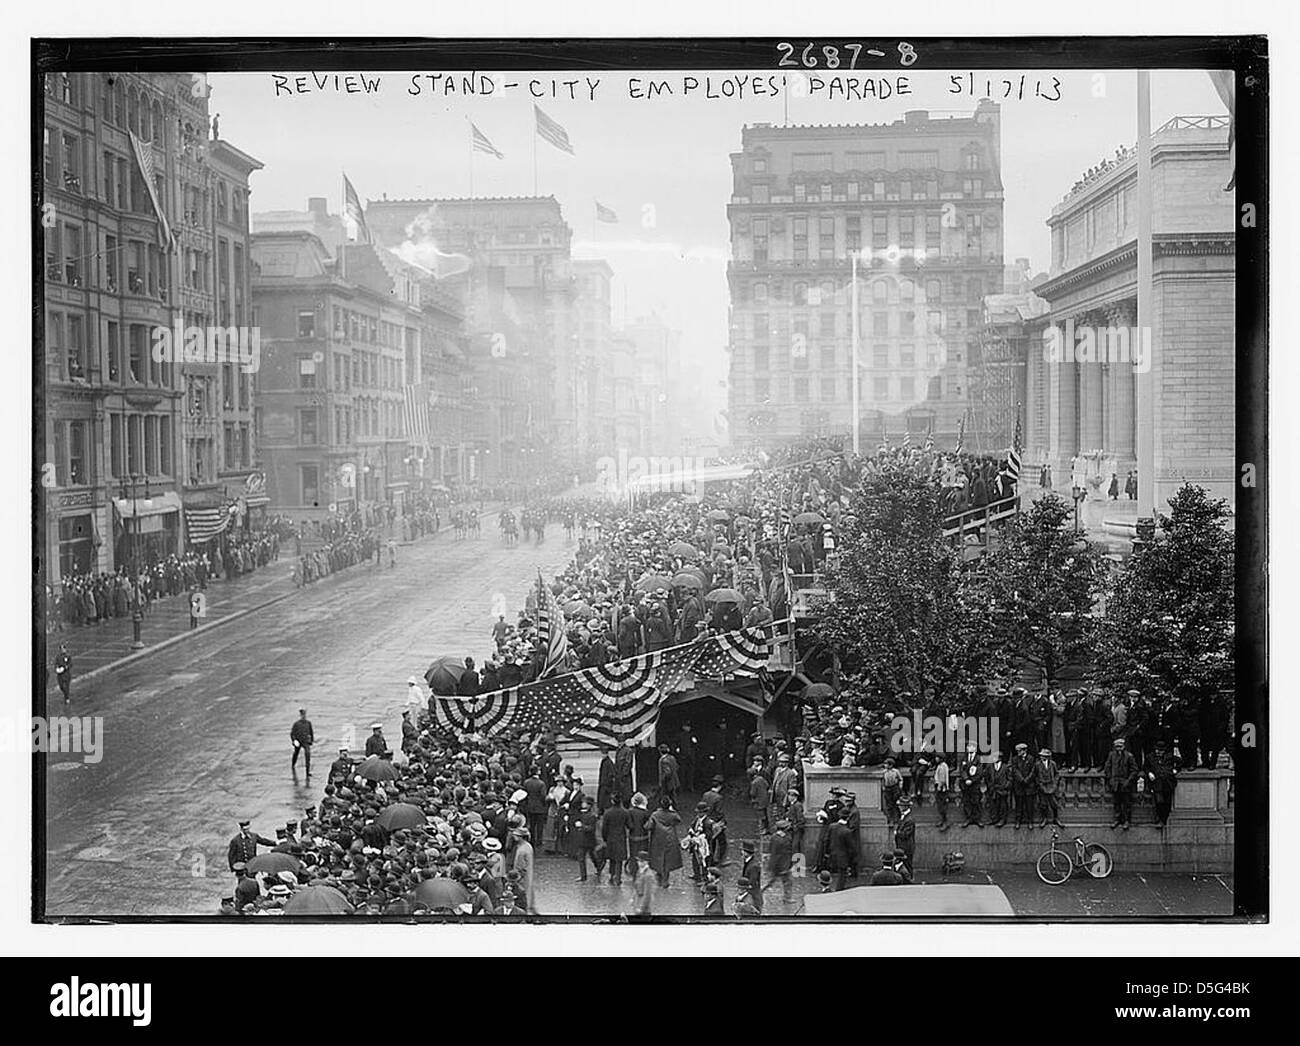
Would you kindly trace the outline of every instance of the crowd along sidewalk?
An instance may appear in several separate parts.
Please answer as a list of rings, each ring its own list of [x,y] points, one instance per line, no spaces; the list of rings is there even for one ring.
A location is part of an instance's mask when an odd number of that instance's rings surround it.
[[[52,665],[61,643],[66,643],[72,660],[72,684],[74,697],[78,681],[105,673],[148,656],[196,634],[224,624],[293,596],[302,588],[295,582],[294,568],[298,558],[293,554],[293,539],[282,540],[280,558],[246,575],[210,580],[205,591],[206,612],[195,628],[191,628],[188,597],[184,593],[156,601],[145,614],[140,632],[145,648],[132,650],[133,632],[131,616],[111,618],[96,625],[65,625],[47,632],[46,664],[38,667],[38,685],[51,701],[60,701]],[[363,575],[375,569],[366,561],[312,583],[313,587],[336,579]],[[480,513],[486,533],[490,513],[492,528],[502,506],[488,502]],[[436,534],[427,534],[410,542],[398,541],[399,546],[431,540],[452,528],[447,521]],[[380,548],[381,560],[387,554]]]

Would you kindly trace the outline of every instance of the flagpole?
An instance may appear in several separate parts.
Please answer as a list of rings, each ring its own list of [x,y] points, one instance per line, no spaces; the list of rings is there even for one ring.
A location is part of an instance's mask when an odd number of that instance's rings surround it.
[[[1154,331],[1153,293],[1152,222],[1153,193],[1151,156],[1150,71],[1138,70],[1137,75],[1137,238],[1136,246],[1137,290],[1137,325],[1140,337],[1145,328],[1153,328],[1152,349],[1157,353],[1160,349],[1159,333]],[[1134,369],[1135,443],[1138,477],[1137,516],[1154,519],[1156,503],[1155,470],[1154,375],[1150,366],[1144,371]]]

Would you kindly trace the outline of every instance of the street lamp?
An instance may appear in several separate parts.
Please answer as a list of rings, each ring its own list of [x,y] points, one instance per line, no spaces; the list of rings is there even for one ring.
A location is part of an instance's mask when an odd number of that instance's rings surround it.
[[[1077,537],[1080,533],[1081,529],[1080,524],[1080,517],[1081,503],[1087,498],[1087,492],[1085,487],[1076,484],[1072,486],[1072,494],[1074,505],[1074,532]]]

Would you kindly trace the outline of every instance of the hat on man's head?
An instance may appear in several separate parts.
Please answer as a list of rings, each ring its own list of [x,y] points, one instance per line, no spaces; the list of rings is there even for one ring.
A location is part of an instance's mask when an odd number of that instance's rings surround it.
[[[1049,748],[1044,747],[1040,749],[1039,754],[1041,756],[1051,756],[1052,752]]]

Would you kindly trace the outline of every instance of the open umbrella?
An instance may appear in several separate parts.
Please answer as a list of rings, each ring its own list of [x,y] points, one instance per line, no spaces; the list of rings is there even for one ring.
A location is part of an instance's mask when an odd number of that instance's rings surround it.
[[[644,593],[660,588],[668,588],[673,584],[672,579],[666,575],[662,574],[648,574],[636,582],[634,587],[635,591]]]
[[[398,772],[391,762],[383,759],[379,756],[373,755],[363,761],[357,768],[356,773],[370,781],[389,781],[398,779]]]
[[[820,524],[825,522],[824,517],[817,513],[813,512],[802,512],[794,517],[793,522],[797,524]]]
[[[450,878],[433,878],[422,882],[416,886],[413,892],[413,899],[431,908],[453,908],[457,905],[468,901],[468,893],[460,883]]]
[[[694,557],[698,551],[695,546],[683,540],[677,540],[669,548],[669,553],[675,557],[688,558]]]
[[[734,603],[738,604],[743,601],[743,597],[735,590],[731,588],[720,588],[710,591],[705,598],[706,602],[719,602]]]
[[[425,674],[425,680],[434,694],[445,696],[455,695],[460,680],[465,671],[463,660],[450,656],[443,656],[431,663]]]
[[[803,696],[806,698],[817,700],[833,696],[835,691],[831,685],[824,683],[813,683],[806,687],[803,692]]]
[[[405,829],[425,826],[425,813],[417,806],[407,803],[395,803],[385,807],[376,817],[375,821],[390,832],[400,829]]]
[[[580,600],[571,600],[563,605],[564,612],[568,615],[586,618],[590,616],[595,612],[588,602]]]
[[[694,573],[686,571],[681,571],[672,578],[672,585],[691,588],[697,590],[703,589],[703,581]]]
[[[247,864],[247,872],[250,876],[260,872],[275,874],[285,871],[296,873],[301,867],[300,861],[290,854],[281,852],[270,852],[254,856]]]
[[[326,885],[305,886],[297,890],[284,905],[283,915],[335,915],[351,913],[353,907],[342,892],[331,886]]]
[[[730,515],[727,511],[720,509],[713,509],[707,515],[708,520],[718,522],[724,522],[730,520]]]

